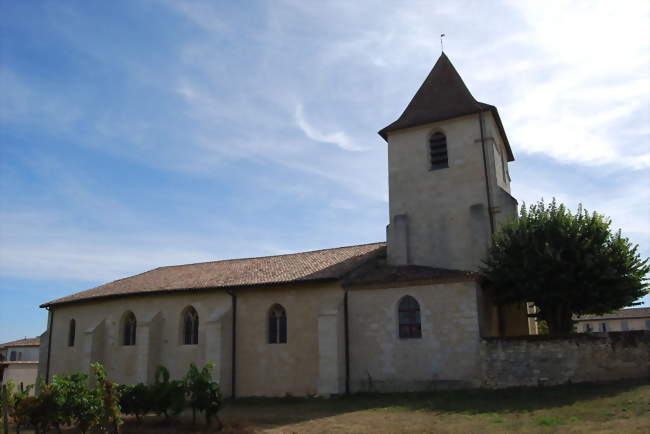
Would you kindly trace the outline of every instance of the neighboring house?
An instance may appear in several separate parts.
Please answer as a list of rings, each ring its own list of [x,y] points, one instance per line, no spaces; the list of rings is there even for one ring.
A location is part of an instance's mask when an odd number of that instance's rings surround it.
[[[510,194],[509,162],[515,160],[496,107],[476,101],[444,53],[399,119],[378,133],[388,142],[389,221],[386,242],[328,249],[293,254],[162,267],[42,304],[49,312],[48,331],[42,338],[42,376],[88,369],[90,362],[101,361],[114,381],[124,383],[151,382],[157,365],[167,365],[173,378],[181,378],[190,363],[215,362],[214,376],[228,396],[326,395],[367,390],[390,391],[424,390],[439,385],[477,386],[481,384],[481,337],[529,334],[526,304],[496,307],[491,293],[481,287],[477,272],[489,244],[493,230],[516,214],[517,202]]]
[[[602,315],[585,315],[574,317],[578,332],[601,332],[618,331],[641,330],[650,330],[650,308],[629,308]]]
[[[38,370],[40,338],[36,337],[34,338],[26,338],[6,343],[0,345],[0,383],[5,384],[11,380],[19,387],[21,383],[25,387],[36,383]]]

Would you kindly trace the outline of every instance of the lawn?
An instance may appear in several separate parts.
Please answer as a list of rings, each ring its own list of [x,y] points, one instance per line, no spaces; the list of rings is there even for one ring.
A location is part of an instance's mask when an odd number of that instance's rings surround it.
[[[272,399],[242,399],[229,403],[221,414],[226,426],[225,433],[382,433],[495,433],[518,432],[534,433],[583,432],[650,433],[650,379],[599,384],[583,384],[536,388],[518,388],[499,390],[446,391],[422,393],[357,395],[327,399],[304,399],[294,398]],[[186,422],[181,425],[169,426],[154,416],[147,418],[146,426],[136,427],[132,419],[123,426],[123,433],[209,432],[204,428],[195,430]]]

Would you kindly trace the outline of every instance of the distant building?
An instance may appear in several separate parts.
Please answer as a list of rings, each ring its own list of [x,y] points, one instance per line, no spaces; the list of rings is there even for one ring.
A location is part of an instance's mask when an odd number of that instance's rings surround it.
[[[650,308],[629,308],[602,315],[584,315],[574,318],[578,332],[601,332],[618,331],[641,330],[650,330]]]
[[[24,387],[35,384],[38,370],[40,338],[36,337],[34,338],[27,338],[0,344],[0,384],[5,384],[12,380],[18,387],[22,383]]]

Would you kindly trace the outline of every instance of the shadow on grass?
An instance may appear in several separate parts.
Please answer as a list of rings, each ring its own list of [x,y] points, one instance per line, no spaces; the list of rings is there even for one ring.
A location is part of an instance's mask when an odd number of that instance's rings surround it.
[[[312,398],[243,398],[229,403],[224,412],[226,420],[248,421],[256,426],[271,427],[300,422],[356,411],[378,409],[385,409],[389,411],[426,411],[471,414],[496,413],[508,413],[529,411],[567,406],[579,402],[614,396],[644,385],[650,385],[650,379],[620,381],[607,383],[587,383],[540,387],[523,387],[494,390],[481,389],[408,393],[374,394],[357,394],[326,399]]]
[[[368,394],[357,394],[326,399],[320,398],[244,398],[228,402],[220,415],[225,424],[225,429],[222,433],[244,434],[255,433],[258,429],[271,428],[325,418],[358,411],[378,409],[397,412],[426,411],[441,413],[474,414],[504,414],[556,408],[603,398],[612,397],[650,384],[650,378],[606,383],[586,383],[557,386],[516,388],[493,390],[482,389],[412,393]],[[205,427],[203,418],[197,418],[197,426],[191,426],[191,415],[187,412],[178,419],[171,421],[152,415],[146,417],[144,424],[136,425],[134,417],[127,417],[121,431],[125,434],[140,433],[146,434],[163,433],[202,433],[215,432],[215,427],[209,428]],[[553,424],[554,418],[540,419],[539,425]],[[75,429],[62,430],[67,434],[78,433]],[[34,431],[22,431],[30,434]]]

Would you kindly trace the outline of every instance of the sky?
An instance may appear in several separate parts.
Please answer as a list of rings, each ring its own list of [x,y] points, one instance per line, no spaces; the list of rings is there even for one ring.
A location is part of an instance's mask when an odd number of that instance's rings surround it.
[[[109,2],[0,0],[0,342],[41,334],[46,328],[46,313],[40,303],[160,266],[231,258],[271,255],[385,240],[388,209],[386,144],[376,132],[399,117],[440,54],[440,34],[445,32],[444,49],[476,99],[498,107],[516,159],[510,166],[513,194],[522,204],[555,198],[574,209],[580,204],[612,218],[612,226],[637,243],[644,258],[650,251],[650,2],[574,1],[326,1],[284,0],[243,2],[116,0]]]

